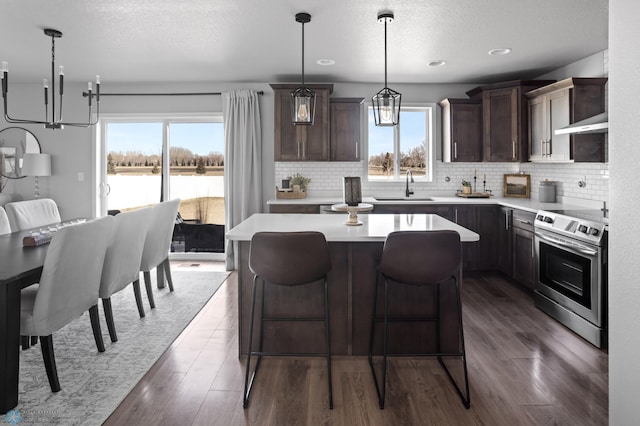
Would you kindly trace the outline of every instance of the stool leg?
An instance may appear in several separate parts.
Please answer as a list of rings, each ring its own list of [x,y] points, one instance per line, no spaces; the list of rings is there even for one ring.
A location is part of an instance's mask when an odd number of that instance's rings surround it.
[[[387,360],[387,346],[388,312],[388,281],[389,280],[385,279],[384,292],[384,317],[383,340],[383,365],[381,397],[379,402],[380,404],[380,408],[384,409],[385,400],[386,392],[386,382]]]
[[[331,362],[331,348],[330,325],[329,308],[328,285],[327,279],[325,276],[324,283],[325,311],[325,321],[326,337],[327,359],[328,382],[329,400],[329,408],[333,409],[332,381]]]
[[[257,370],[257,364],[255,370],[251,377],[251,379],[249,382],[249,375],[252,350],[253,331],[254,325],[255,308],[256,294],[256,286],[257,276],[255,276],[253,281],[252,294],[252,300],[250,320],[250,324],[249,337],[247,359],[243,400],[243,408],[247,408],[249,400],[249,396]]]

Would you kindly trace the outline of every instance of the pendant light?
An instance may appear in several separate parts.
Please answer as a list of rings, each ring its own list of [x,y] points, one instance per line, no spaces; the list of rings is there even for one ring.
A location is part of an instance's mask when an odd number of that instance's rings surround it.
[[[304,80],[304,24],[311,22],[311,15],[303,12],[295,14],[295,20],[302,24],[302,79],[301,86],[291,92],[291,103],[292,121],[294,125],[313,125],[315,110],[316,99],[315,92],[305,85]]]
[[[2,91],[4,111],[4,117],[7,123],[28,124],[43,124],[45,128],[52,129],[61,129],[65,126],[82,127],[88,127],[96,124],[99,118],[100,90],[100,78],[96,75],[95,90],[93,93],[92,82],[88,82],[88,88],[87,92],[83,92],[83,96],[88,98],[88,117],[86,122],[63,122],[63,105],[62,103],[64,91],[64,67],[60,65],[59,76],[59,104],[58,115],[56,118],[56,95],[55,90],[56,86],[55,65],[55,38],[62,38],[62,32],[48,28],[43,30],[46,36],[51,38],[51,80],[43,79],[44,97],[44,120],[21,119],[10,117],[8,113],[8,66],[7,62],[2,62],[2,68],[0,71],[0,77],[2,80]],[[93,108],[92,101],[95,97],[96,105],[96,116],[92,119]],[[49,115],[49,93],[51,93],[51,112]],[[49,92],[49,84],[51,84],[51,92]]]
[[[392,12],[381,12],[378,16],[378,22],[384,23],[385,33],[384,43],[385,55],[385,73],[384,88],[372,97],[374,117],[376,126],[396,126],[399,122],[399,118],[401,99],[401,94],[387,87],[387,23],[391,23],[395,17]]]

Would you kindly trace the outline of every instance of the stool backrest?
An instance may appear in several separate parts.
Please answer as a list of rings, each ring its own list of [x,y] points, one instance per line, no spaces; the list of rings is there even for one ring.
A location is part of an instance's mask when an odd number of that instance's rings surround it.
[[[399,231],[390,233],[385,242],[381,259],[378,270],[387,278],[399,282],[416,285],[434,284],[449,278],[458,271],[461,261],[461,248],[460,235],[455,231],[444,230],[440,231]]]
[[[316,281],[324,277],[331,268],[331,262],[328,244],[323,233],[310,231],[312,232],[258,232],[252,237],[249,258],[249,267],[252,272],[268,282],[272,284],[292,286]]]

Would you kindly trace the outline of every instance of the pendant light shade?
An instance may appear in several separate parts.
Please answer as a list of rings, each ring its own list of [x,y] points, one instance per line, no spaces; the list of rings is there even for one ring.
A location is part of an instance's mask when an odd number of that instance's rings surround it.
[[[383,12],[378,15],[378,22],[384,23],[385,33],[384,44],[385,66],[385,73],[384,88],[372,97],[374,117],[376,126],[394,126],[399,124],[401,100],[401,94],[387,87],[387,23],[393,22],[394,16],[392,12]]]
[[[304,80],[304,24],[311,22],[311,15],[307,13],[299,13],[295,15],[296,22],[302,23],[302,73],[301,86],[291,92],[291,105],[292,121],[294,125],[312,125],[314,120],[316,101],[315,92],[305,85]]]

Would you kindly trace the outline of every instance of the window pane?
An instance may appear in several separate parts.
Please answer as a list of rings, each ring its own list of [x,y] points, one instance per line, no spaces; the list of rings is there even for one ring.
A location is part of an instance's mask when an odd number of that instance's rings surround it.
[[[424,177],[426,172],[426,157],[427,113],[426,111],[413,110],[405,111],[401,110],[400,115],[399,137],[401,150],[400,159],[400,176],[406,175],[407,170],[411,170],[414,177]]]
[[[159,202],[161,197],[161,166],[160,162],[163,142],[162,123],[157,122],[153,123],[107,123],[106,134],[107,174],[107,182],[109,189],[107,208],[111,210],[125,210],[153,204]]]
[[[379,127],[375,125],[373,110],[370,106],[368,109],[368,147],[369,151],[368,174],[370,180],[379,179],[394,179],[394,127]]]
[[[169,129],[170,151],[169,157],[170,173],[170,198],[181,198],[179,211],[183,219],[203,223],[224,224],[224,127],[222,122],[171,122]]]

